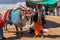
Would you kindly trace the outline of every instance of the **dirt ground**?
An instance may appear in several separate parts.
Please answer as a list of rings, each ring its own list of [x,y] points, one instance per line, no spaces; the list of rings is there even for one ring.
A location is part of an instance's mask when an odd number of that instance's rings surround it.
[[[5,31],[4,29],[4,35],[7,39],[8,40],[60,40],[60,17],[56,16],[46,16],[46,23],[45,27],[50,31],[48,32],[47,32],[45,37],[43,38],[44,37],[40,37],[34,38],[34,35],[29,33],[28,31],[28,27],[27,29],[23,29],[24,31],[23,37],[20,37],[20,35],[17,37],[15,32],[17,31],[15,29],[13,24],[11,27],[9,24],[8,27],[8,31]],[[19,33],[20,33],[20,32],[19,31]]]

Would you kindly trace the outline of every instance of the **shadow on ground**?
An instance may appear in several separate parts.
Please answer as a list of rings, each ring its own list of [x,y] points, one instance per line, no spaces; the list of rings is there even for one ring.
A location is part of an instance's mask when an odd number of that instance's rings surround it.
[[[16,34],[12,34],[17,36],[12,36],[14,37],[11,36],[5,40],[14,40],[21,39],[22,35],[21,36],[20,31],[18,37]],[[8,33],[16,33],[16,31],[8,31]]]
[[[22,35],[11,37],[7,38],[7,40],[12,40],[21,39],[23,37],[28,38],[34,38],[34,34],[32,34],[26,31],[24,31],[24,33],[22,37],[21,36]],[[45,35],[44,38],[60,38],[60,35],[54,35],[48,34],[50,35]],[[42,38],[41,37],[40,34],[38,37]]]
[[[45,35],[45,37],[50,38],[60,38],[60,35]]]
[[[24,31],[22,36],[19,31],[19,35],[17,36],[7,38],[7,40],[12,40],[21,39],[22,37],[33,38],[34,36],[35,35],[28,32],[29,31]],[[16,35],[15,33],[14,35]],[[10,30],[10,32],[11,32],[11,31]],[[13,34],[13,31],[12,32]]]
[[[46,20],[46,23],[45,28],[55,28],[60,27],[60,24],[52,21]]]

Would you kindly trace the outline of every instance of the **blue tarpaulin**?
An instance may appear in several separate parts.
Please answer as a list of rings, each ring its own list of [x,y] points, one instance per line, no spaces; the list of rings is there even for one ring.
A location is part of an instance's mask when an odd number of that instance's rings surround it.
[[[45,0],[47,1],[39,2],[37,3],[39,4],[54,4],[58,2],[58,0]]]

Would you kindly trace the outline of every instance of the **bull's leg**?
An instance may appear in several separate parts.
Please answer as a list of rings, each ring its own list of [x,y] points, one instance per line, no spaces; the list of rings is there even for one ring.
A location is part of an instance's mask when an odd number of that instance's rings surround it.
[[[23,28],[21,26],[20,31],[21,29],[21,34],[23,34]]]
[[[20,31],[21,37],[23,37],[23,28],[21,26]]]
[[[7,27],[7,23],[6,21],[4,28],[7,32],[8,31]]]
[[[18,33],[18,29],[17,25],[15,25],[16,31],[16,35],[20,35]]]
[[[6,31],[8,31],[7,26],[8,24],[6,22],[5,27],[6,25]]]

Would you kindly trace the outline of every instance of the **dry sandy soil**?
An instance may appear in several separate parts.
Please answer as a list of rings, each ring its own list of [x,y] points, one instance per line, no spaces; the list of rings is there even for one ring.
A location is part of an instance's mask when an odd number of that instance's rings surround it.
[[[20,37],[20,34],[17,38],[15,31],[16,33],[15,27],[14,29],[14,25],[10,26],[9,24],[8,27],[8,31],[5,31],[4,29],[4,35],[7,39],[8,40],[60,40],[60,17],[54,16],[46,16],[46,25],[45,26],[49,31],[49,32],[45,34],[47,35],[43,38],[44,37],[40,37],[34,38],[33,34],[30,34],[27,30],[29,29],[27,28],[28,29],[23,29],[24,31],[23,37]]]

